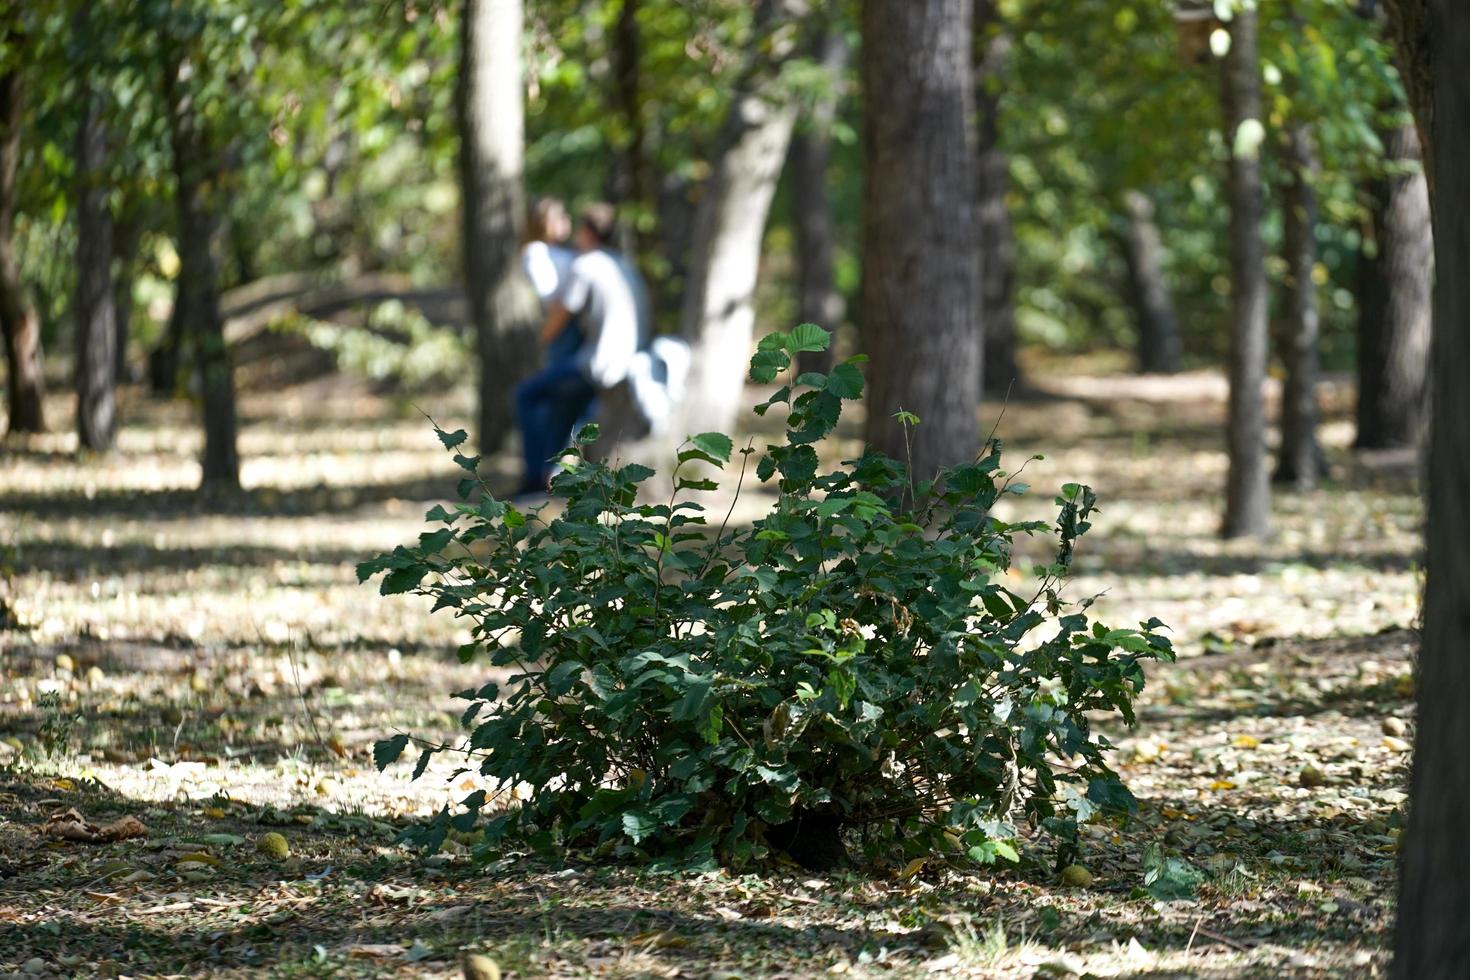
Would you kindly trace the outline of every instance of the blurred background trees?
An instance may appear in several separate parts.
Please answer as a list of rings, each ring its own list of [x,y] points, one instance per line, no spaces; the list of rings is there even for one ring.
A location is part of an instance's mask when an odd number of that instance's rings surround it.
[[[1304,488],[1323,475],[1316,430],[1318,373],[1359,378],[1359,447],[1413,446],[1423,436],[1431,247],[1424,176],[1384,14],[1362,0],[1307,0],[1250,11],[1234,0],[1141,5],[1120,0],[954,0],[933,13],[946,39],[964,34],[928,112],[929,85],[902,70],[903,44],[928,45],[927,3],[890,9],[875,0],[543,0],[392,0],[363,6],[315,0],[151,0],[133,4],[56,0],[10,8],[0,29],[0,316],[7,344],[7,429],[42,429],[45,385],[77,392],[79,446],[107,448],[115,385],[146,375],[154,395],[195,399],[205,433],[204,482],[238,484],[234,366],[265,336],[288,336],[387,382],[460,381],[479,355],[483,448],[504,443],[512,383],[534,359],[513,263],[525,199],[539,195],[617,202],[625,219],[624,242],[651,283],[659,331],[683,333],[697,348],[689,419],[716,428],[734,418],[752,338],[806,318],[836,329],[841,350],[866,349],[875,398],[869,434],[891,450],[890,421],[899,404],[923,418],[920,459],[938,462],[922,441],[969,445],[980,396],[1001,399],[1014,382],[1083,354],[1097,370],[1221,370],[1236,351],[1235,492],[1227,532],[1264,531],[1267,423],[1280,427],[1275,475]],[[1283,398],[1265,407],[1259,388],[1266,374],[1283,379]],[[1258,96],[1223,81],[1255,79]],[[1254,21],[1257,44],[1239,42]]]

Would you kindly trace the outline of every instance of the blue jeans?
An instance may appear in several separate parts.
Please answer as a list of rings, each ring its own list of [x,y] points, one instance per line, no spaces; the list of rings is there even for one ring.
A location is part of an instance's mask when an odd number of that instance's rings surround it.
[[[588,415],[597,392],[571,359],[552,362],[516,387],[515,406],[521,432],[525,475],[521,492],[546,490],[553,470],[552,457],[568,446],[575,426]]]

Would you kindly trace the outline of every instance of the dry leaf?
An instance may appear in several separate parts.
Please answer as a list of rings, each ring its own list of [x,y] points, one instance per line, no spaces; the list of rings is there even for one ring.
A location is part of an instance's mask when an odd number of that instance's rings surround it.
[[[108,824],[100,825],[89,822],[76,809],[69,809],[63,813],[53,814],[41,828],[43,835],[64,840],[91,843],[102,843],[147,836],[149,832],[147,827],[134,817],[127,816]]]
[[[397,944],[365,944],[350,947],[347,951],[347,958],[352,959],[380,959],[401,956],[405,951],[405,947]]]

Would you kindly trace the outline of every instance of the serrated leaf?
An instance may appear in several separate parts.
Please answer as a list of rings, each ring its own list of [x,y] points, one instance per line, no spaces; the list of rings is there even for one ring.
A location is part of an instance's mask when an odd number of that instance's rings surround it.
[[[803,323],[795,327],[786,337],[785,349],[791,354],[826,351],[830,347],[831,333],[814,323]]]
[[[400,733],[389,738],[375,742],[373,752],[375,766],[380,771],[384,770],[401,756],[410,741],[408,734]]]
[[[624,832],[635,843],[639,843],[644,839],[654,834],[658,828],[658,823],[650,814],[640,810],[634,810],[623,813],[622,824]]]
[[[379,594],[385,596],[406,593],[418,587],[427,571],[423,566],[416,566],[395,569],[385,576],[380,585]]]
[[[467,439],[467,432],[462,429],[448,432],[441,429],[435,431],[438,437],[443,446],[447,449],[452,449],[464,443]]]
[[[425,553],[435,553],[441,551],[450,541],[454,539],[455,533],[452,528],[445,528],[434,532],[425,532],[420,534],[419,546]]]
[[[690,442],[694,447],[722,461],[728,461],[733,450],[733,443],[729,436],[716,432],[704,432],[691,437]]]
[[[826,390],[837,397],[850,400],[860,398],[864,389],[864,379],[861,371],[854,365],[850,363],[840,363],[833,368],[827,379]]]
[[[760,350],[752,357],[749,374],[752,381],[762,384],[766,384],[772,382],[780,372],[787,369],[791,362],[789,357],[783,352],[775,350]]]

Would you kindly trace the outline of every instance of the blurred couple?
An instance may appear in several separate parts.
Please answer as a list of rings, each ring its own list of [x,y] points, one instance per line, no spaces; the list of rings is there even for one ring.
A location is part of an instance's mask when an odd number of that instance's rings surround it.
[[[625,383],[644,428],[661,433],[681,395],[689,361],[689,346],[671,338],[653,338],[648,291],[634,263],[617,249],[617,213],[611,204],[595,203],[582,207],[574,227],[564,203],[554,198],[541,198],[531,206],[521,257],[522,267],[541,301],[543,316],[539,337],[544,366],[516,388],[515,406],[522,439],[525,473],[518,497],[546,493],[560,453],[568,446],[575,429],[595,416],[599,395]]]

